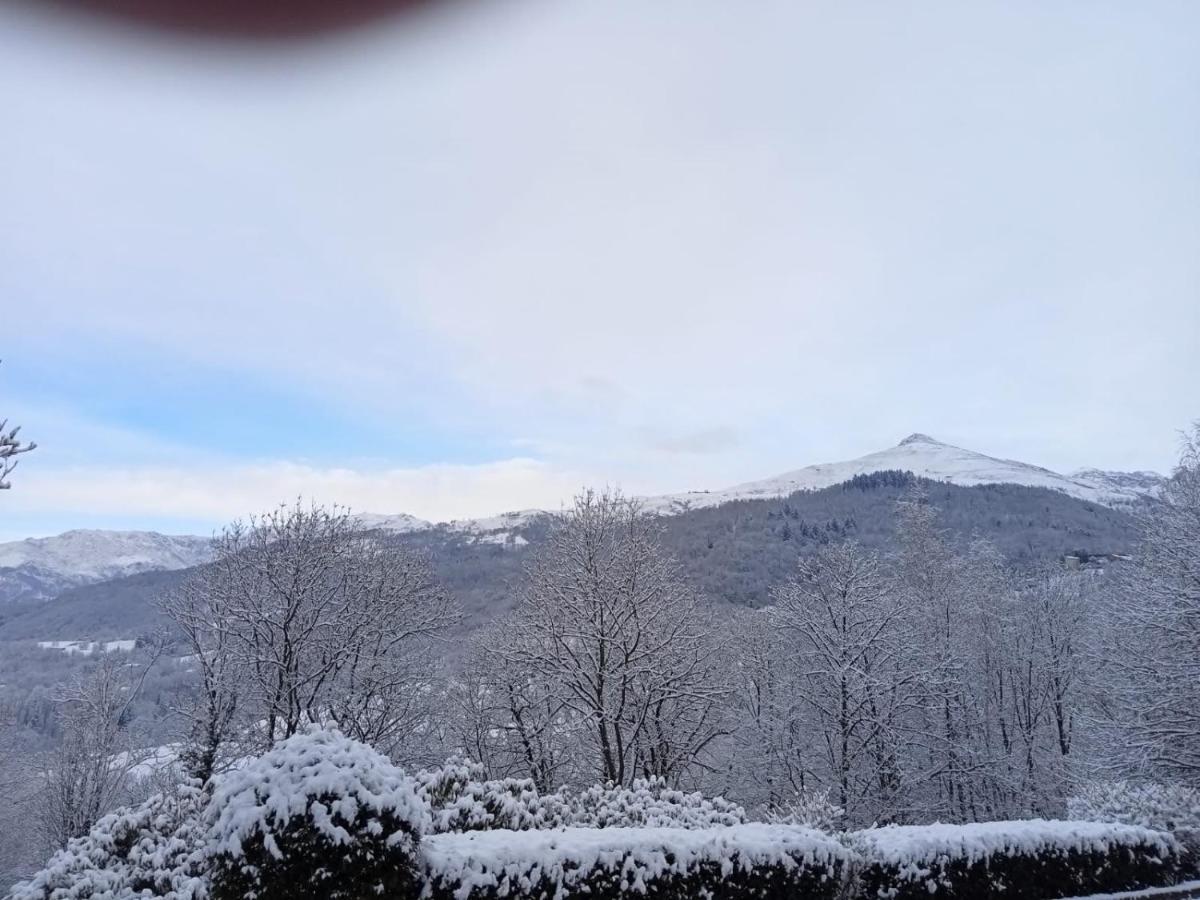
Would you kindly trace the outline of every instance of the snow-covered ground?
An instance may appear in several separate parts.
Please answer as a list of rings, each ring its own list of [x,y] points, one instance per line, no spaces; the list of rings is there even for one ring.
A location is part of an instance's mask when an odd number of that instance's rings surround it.
[[[69,655],[80,655],[89,656],[97,652],[109,653],[114,652],[132,652],[136,646],[136,638],[103,642],[79,640],[60,640],[38,641],[38,648],[61,651]]]
[[[183,745],[178,743],[172,743],[159,746],[121,753],[111,758],[111,764],[113,768],[127,769],[129,776],[135,780],[151,778],[159,775],[179,763]]]

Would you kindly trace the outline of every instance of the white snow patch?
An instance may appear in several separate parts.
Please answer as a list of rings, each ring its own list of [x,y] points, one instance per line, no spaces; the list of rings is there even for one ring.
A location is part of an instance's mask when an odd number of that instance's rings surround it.
[[[132,652],[136,647],[136,638],[102,642],[96,641],[64,640],[42,641],[37,642],[37,646],[42,649],[62,651],[69,655],[80,655],[89,656],[97,652],[109,653],[114,652]]]
[[[508,531],[524,527],[538,518],[549,514],[546,510],[527,509],[523,510],[508,512],[493,516],[474,519],[454,520],[444,524],[449,530],[457,532],[479,534],[502,531]]]
[[[362,513],[354,516],[355,523],[366,530],[380,530],[395,533],[411,533],[424,531],[433,528],[433,523],[405,513],[395,514]]]
[[[177,765],[180,760],[183,744],[173,743],[144,749],[119,753],[111,758],[110,764],[113,769],[126,769],[129,775],[136,780],[152,777]]]

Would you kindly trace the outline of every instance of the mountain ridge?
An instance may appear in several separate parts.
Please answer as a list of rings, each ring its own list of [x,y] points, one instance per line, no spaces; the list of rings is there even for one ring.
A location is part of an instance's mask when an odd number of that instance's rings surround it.
[[[847,461],[811,465],[768,478],[713,491],[694,491],[639,498],[647,512],[673,515],[741,500],[783,498],[799,491],[817,491],[872,472],[898,470],[935,481],[959,485],[1010,484],[1051,489],[1085,501],[1113,508],[1125,507],[1157,493],[1166,478],[1151,471],[1118,472],[1084,468],[1065,475],[1032,464],[993,457],[938,441],[926,433],[914,432],[894,446]],[[147,531],[115,531],[76,529],[53,537],[33,538],[0,544],[0,601],[48,599],[69,588],[139,573],[189,568],[211,559],[211,539],[192,535],[168,535]],[[515,532],[549,511],[529,509],[487,517],[435,523],[406,514],[359,513],[358,518],[364,527],[399,535],[442,529],[488,543],[524,543]]]
[[[1128,505],[1155,494],[1165,478],[1152,472],[1106,472],[1096,469],[1081,469],[1069,477],[1033,464],[994,457],[941,442],[923,433],[915,432],[892,447],[843,462],[815,464],[761,480],[748,482],[718,491],[704,491],[662,495],[644,501],[649,510],[669,513],[690,508],[702,508],[742,499],[782,497],[800,490],[818,490],[870,472],[892,470],[908,471],[918,477],[965,486],[981,484],[1013,484],[1057,490],[1079,499],[1116,507]]]

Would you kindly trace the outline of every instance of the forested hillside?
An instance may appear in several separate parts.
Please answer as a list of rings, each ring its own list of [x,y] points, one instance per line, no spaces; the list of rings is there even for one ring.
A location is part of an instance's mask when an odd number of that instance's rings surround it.
[[[709,598],[741,606],[762,606],[773,588],[791,573],[799,557],[828,542],[850,537],[867,547],[888,551],[895,537],[894,505],[909,485],[919,480],[939,510],[939,525],[964,544],[977,537],[987,539],[1017,565],[1044,562],[1073,552],[1093,555],[1129,552],[1135,539],[1131,513],[1075,499],[1055,491],[1004,484],[966,487],[920,480],[902,472],[878,472],[821,491],[799,492],[783,499],[744,500],[661,518],[664,546],[679,560],[689,580]],[[0,607],[0,640],[111,639],[148,635],[166,622],[155,607],[155,598],[184,580],[190,570],[141,574],[67,590],[57,600]],[[519,577],[525,556],[544,540],[548,520],[535,519],[510,532],[508,542],[495,542],[441,527],[408,534],[389,535],[388,539],[428,555],[439,577],[464,610],[466,631],[507,611],[513,603],[511,584]]]

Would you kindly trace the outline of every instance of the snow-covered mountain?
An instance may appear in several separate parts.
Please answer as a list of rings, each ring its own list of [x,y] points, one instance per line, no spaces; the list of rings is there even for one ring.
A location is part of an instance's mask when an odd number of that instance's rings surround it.
[[[1166,480],[1164,476],[1152,471],[1138,471],[1132,472],[1108,471],[1085,467],[1070,474],[1071,480],[1095,487],[1107,496],[1120,497],[1132,496],[1137,497],[1153,497],[1160,493]]]
[[[397,533],[406,533],[424,531],[435,527],[434,523],[405,513],[391,514],[361,513],[354,517],[360,526],[369,530],[379,530]]]
[[[1127,505],[1159,491],[1164,478],[1152,472],[1122,473],[1085,469],[1068,476],[1026,463],[996,458],[940,442],[925,434],[915,433],[893,447],[849,461],[813,465],[764,480],[746,483],[722,490],[671,494],[647,499],[644,504],[650,510],[668,514],[740,500],[782,497],[801,490],[818,490],[844,482],[855,476],[888,470],[910,471],[916,476],[963,486],[1005,483],[1056,490],[1077,498],[1109,506]]]
[[[139,531],[73,530],[53,537],[35,538],[0,544],[0,600],[34,600],[52,597],[71,587],[149,571],[181,569],[201,564],[211,558],[211,539],[202,537],[170,535]]]
[[[645,509],[665,516],[739,500],[784,497],[797,491],[817,490],[839,484],[857,475],[887,470],[907,470],[918,476],[963,486],[1004,483],[1052,489],[1079,499],[1111,507],[1122,507],[1159,491],[1165,479],[1154,472],[1115,472],[1084,468],[1067,475],[1018,461],[1000,459],[946,444],[918,432],[893,447],[849,461],[813,465],[773,477],[720,490],[687,492],[644,498]],[[190,536],[170,536],[149,532],[92,531],[71,531],[58,536],[0,544],[0,600],[51,598],[69,587],[147,571],[182,569],[207,561],[210,553],[210,539]],[[358,519],[364,527],[397,533],[409,533],[441,528],[482,542],[524,545],[518,531],[546,511],[524,510],[495,516],[436,524],[405,514],[359,514]]]

